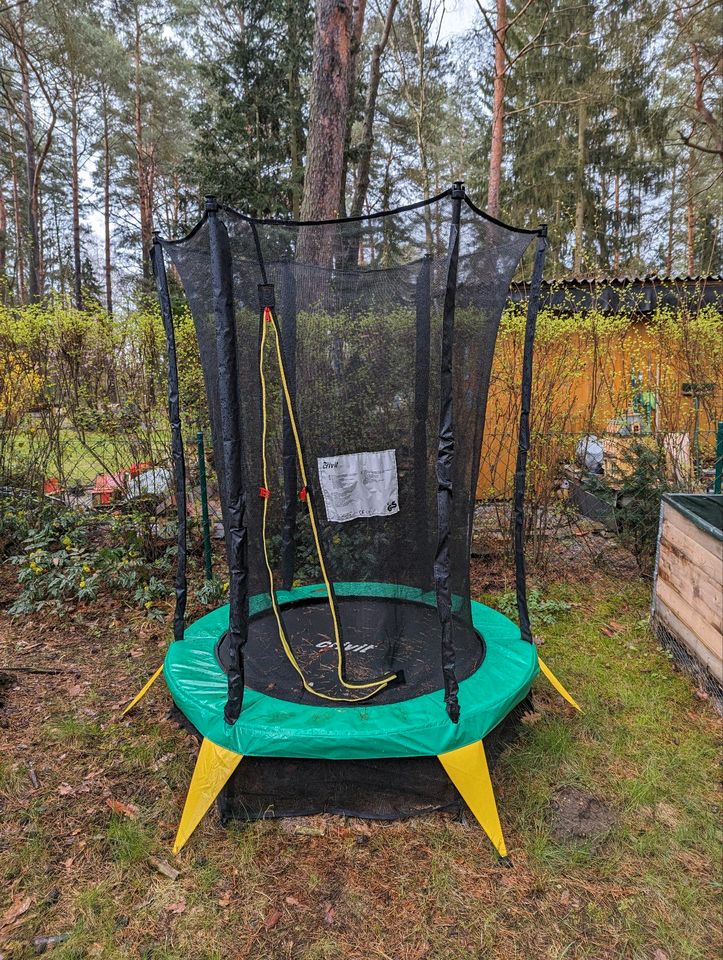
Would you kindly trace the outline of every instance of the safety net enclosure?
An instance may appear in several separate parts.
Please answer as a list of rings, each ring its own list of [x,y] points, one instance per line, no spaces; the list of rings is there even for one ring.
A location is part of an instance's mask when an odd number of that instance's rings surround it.
[[[152,257],[169,347],[169,388],[179,520],[179,558],[174,636],[163,670],[175,703],[204,738],[177,843],[181,846],[243,756],[338,760],[437,757],[497,846],[504,853],[481,740],[527,695],[539,667],[526,610],[522,547],[524,482],[534,329],[544,256],[545,230],[516,230],[486,216],[458,185],[420,204],[355,219],[308,223],[250,218],[208,199],[203,218],[185,239],[155,240]],[[515,543],[521,628],[470,598],[469,563],[476,483],[495,341],[510,281],[530,244],[536,243],[523,366],[520,439],[515,492]],[[229,604],[185,629],[185,484],[174,336],[164,252],[180,277],[193,316],[212,426],[214,464],[219,480],[230,581]]]

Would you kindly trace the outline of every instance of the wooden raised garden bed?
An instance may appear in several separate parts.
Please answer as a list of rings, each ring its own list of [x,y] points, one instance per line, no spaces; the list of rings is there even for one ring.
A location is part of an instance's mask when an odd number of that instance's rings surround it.
[[[701,681],[704,688],[717,702],[719,706],[723,705],[723,496],[708,494],[667,494],[662,499],[656,560],[652,612],[653,627],[666,646],[673,651],[675,658]]]

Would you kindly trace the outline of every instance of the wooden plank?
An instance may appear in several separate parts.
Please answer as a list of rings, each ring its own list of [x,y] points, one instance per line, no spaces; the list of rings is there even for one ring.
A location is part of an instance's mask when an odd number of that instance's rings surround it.
[[[659,576],[656,591],[658,595],[663,596],[668,605],[696,634],[709,649],[717,655],[723,656],[723,633],[717,624],[711,622],[707,615],[707,611],[701,609],[701,604],[694,602],[690,602],[690,598],[681,594],[678,584],[672,583],[664,576]]]
[[[692,632],[708,649],[716,658],[723,660],[723,637],[719,631],[700,616],[699,612],[689,604],[685,598],[681,597],[674,587],[659,576],[656,585],[656,598],[662,601]]]
[[[692,539],[678,527],[670,523],[665,519],[662,525],[661,534],[661,540],[665,539],[676,551],[681,551],[688,556],[694,565],[705,572],[713,579],[718,582],[723,582],[723,561],[718,560],[710,550],[701,546],[698,542]]]
[[[687,558],[681,556],[665,538],[661,538],[658,565],[658,575],[662,577],[704,617],[721,632],[723,632],[723,588],[720,578],[714,579]]]
[[[723,542],[699,529],[694,523],[686,518],[667,502],[663,501],[663,521],[668,521],[709,552],[718,560],[723,562]]]
[[[718,681],[723,684],[723,660],[710,652],[694,633],[675,615],[661,599],[657,597],[654,613],[654,617],[684,646],[690,651],[691,655],[698,659]]]

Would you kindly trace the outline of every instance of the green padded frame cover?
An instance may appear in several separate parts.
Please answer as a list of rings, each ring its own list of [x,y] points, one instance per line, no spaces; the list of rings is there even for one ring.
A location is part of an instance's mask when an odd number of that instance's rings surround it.
[[[361,759],[439,755],[483,739],[527,694],[539,670],[536,646],[521,639],[519,628],[506,617],[482,603],[472,602],[472,623],[486,642],[486,655],[478,671],[460,683],[459,696],[461,715],[457,725],[447,717],[442,689],[401,702],[380,705],[338,706],[305,705],[286,701],[246,688],[240,719],[232,727],[223,720],[228,681],[215,656],[215,645],[228,626],[229,606],[219,608],[187,627],[183,641],[171,643],[164,664],[164,676],[175,703],[201,734],[219,746],[243,755],[298,758]],[[403,597],[422,603],[435,603],[434,595],[397,585],[373,583],[334,584],[339,596]],[[277,592],[280,605],[317,597],[324,588],[318,585]],[[269,607],[268,595],[250,598],[251,616]]]

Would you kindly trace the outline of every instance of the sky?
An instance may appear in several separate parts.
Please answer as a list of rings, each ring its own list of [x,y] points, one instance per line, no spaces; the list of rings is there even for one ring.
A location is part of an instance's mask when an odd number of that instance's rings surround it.
[[[447,0],[446,9],[442,23],[441,38],[447,40],[470,29],[479,11],[476,0]]]

